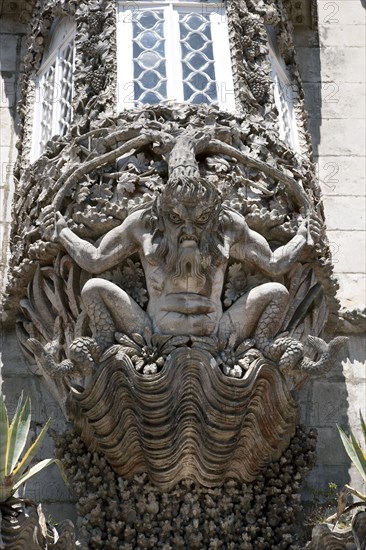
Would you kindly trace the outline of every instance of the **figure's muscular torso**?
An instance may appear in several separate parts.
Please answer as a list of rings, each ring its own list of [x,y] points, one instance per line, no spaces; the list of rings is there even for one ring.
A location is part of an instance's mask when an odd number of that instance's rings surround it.
[[[206,270],[204,282],[193,274],[188,274],[184,276],[167,276],[166,268],[162,260],[158,261],[154,259],[157,244],[152,242],[152,234],[145,234],[142,240],[143,246],[140,252],[140,258],[144,269],[149,297],[147,311],[153,322],[154,330],[166,334],[175,334],[210,335],[216,332],[219,321],[222,315],[221,295],[227,262],[223,262],[212,274]]]

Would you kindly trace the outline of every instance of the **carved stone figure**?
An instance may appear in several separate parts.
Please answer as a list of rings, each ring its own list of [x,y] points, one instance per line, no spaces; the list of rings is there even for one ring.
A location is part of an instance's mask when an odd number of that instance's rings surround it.
[[[298,258],[307,241],[308,231],[317,240],[320,230],[318,221],[314,218],[301,224],[295,237],[286,245],[273,252],[264,238],[249,228],[242,215],[222,205],[219,194],[215,187],[202,179],[184,177],[171,178],[161,194],[150,204],[130,214],[120,226],[110,231],[102,238],[97,247],[80,238],[68,228],[64,217],[59,212],[56,224],[56,237],[79,266],[90,273],[98,274],[119,265],[132,254],[138,252],[145,272],[149,300],[146,312],[123,290],[113,283],[99,278],[91,278],[82,289],[82,300],[90,321],[94,338],[102,351],[114,343],[115,332],[121,332],[130,336],[135,333],[143,334],[146,327],[157,333],[170,335],[215,336],[228,339],[234,332],[236,345],[250,337],[255,338],[256,347],[271,358],[275,350],[273,340],[281,325],[288,301],[289,293],[283,284],[272,282],[262,284],[246,293],[223,313],[221,301],[225,271],[230,257],[250,265],[274,278],[286,273]],[[302,349],[300,344],[291,360],[298,361],[302,358]],[[48,215],[46,222],[52,221],[52,215]],[[93,344],[90,339],[87,343],[89,348]]]

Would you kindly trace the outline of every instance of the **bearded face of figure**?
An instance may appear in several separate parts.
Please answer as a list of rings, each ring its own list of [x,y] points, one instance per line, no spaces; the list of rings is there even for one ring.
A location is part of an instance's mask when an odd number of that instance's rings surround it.
[[[191,276],[203,282],[205,278],[204,272],[210,263],[210,259],[208,255],[208,244],[211,234],[210,229],[213,228],[214,220],[217,216],[216,209],[214,204],[201,204],[197,205],[181,201],[175,200],[171,204],[166,205],[162,213],[165,237],[167,244],[167,253],[166,262],[169,272],[175,277]]]

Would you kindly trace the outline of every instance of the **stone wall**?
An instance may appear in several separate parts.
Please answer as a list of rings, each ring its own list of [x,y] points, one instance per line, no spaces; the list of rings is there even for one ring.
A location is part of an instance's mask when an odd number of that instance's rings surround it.
[[[305,30],[297,32],[297,46],[309,117],[309,127],[313,141],[314,158],[318,165],[319,182],[322,188],[329,239],[331,243],[335,270],[340,286],[339,296],[342,306],[348,309],[365,308],[365,252],[366,248],[365,231],[365,82],[365,5],[361,0],[334,1],[318,0],[319,39],[313,31]]]
[[[0,6],[4,15],[1,19],[0,30],[0,64],[1,68],[0,87],[0,238],[0,294],[2,295],[5,289],[7,264],[9,256],[9,238],[11,219],[11,203],[15,185],[13,171],[17,153],[16,145],[17,135],[17,105],[22,74],[22,63],[26,50],[26,39],[27,25],[19,21],[19,10],[14,13],[15,17],[7,17],[6,7],[12,7],[8,5]],[[65,420],[59,407],[47,390],[40,377],[33,375],[20,350],[14,331],[2,330],[0,324],[0,386],[11,418],[14,414],[18,398],[23,390],[25,396],[30,396],[32,405],[32,437],[37,436],[48,417],[52,418],[51,431],[61,432],[65,427]],[[68,489],[64,485],[57,468],[52,466],[28,482],[26,492],[28,497],[45,504],[45,512],[55,520],[73,518],[74,508]],[[38,456],[40,460],[53,456],[53,439],[48,435]]]
[[[297,29],[296,42],[313,146],[319,181],[322,191],[329,239],[331,243],[335,271],[340,287],[338,294],[342,307],[351,310],[365,308],[366,289],[365,282],[365,91],[365,2],[360,0],[340,0],[333,2],[317,0],[319,33],[308,28]],[[334,482],[341,486],[348,481],[361,488],[361,478],[353,468],[348,472],[349,461],[340,441],[336,427],[336,422],[344,427],[351,425],[359,435],[359,410],[366,412],[366,401],[365,326],[361,327],[365,320],[360,314],[353,328],[359,334],[350,335],[349,358],[339,371],[309,385],[303,398],[303,418],[306,424],[316,427],[319,433],[317,466],[309,478],[310,489],[325,490],[328,482]]]
[[[4,291],[5,276],[9,251],[8,242],[11,219],[11,204],[14,188],[13,169],[16,158],[16,129],[17,119],[16,106],[19,99],[19,85],[22,72],[22,63],[25,53],[26,25],[7,18],[2,18],[0,32],[0,63],[1,67],[0,92],[0,166],[1,170],[0,177],[0,283],[0,292]]]
[[[315,31],[307,29],[297,30],[297,42],[301,72],[304,84],[315,158],[318,162],[319,179],[323,190],[329,237],[333,247],[334,262],[340,285],[339,298],[346,309],[364,308],[365,294],[365,231],[362,217],[364,201],[364,104],[364,36],[365,8],[362,0],[339,0],[335,2],[318,0],[319,40]],[[303,419],[307,425],[316,427],[319,432],[318,465],[311,475],[308,485],[322,489],[331,481],[341,484],[349,481],[348,460],[339,440],[335,424],[358,426],[358,409],[366,410],[364,385],[365,379],[364,335],[352,336],[350,344],[350,357],[339,371],[309,385],[302,396]],[[8,232],[11,219],[11,199],[14,187],[12,171],[16,153],[16,106],[24,52],[26,26],[7,18],[1,20],[0,46],[1,72],[1,108],[0,161],[1,173],[0,196],[0,284],[3,291],[8,253]],[[58,430],[65,425],[60,411],[38,377],[31,374],[17,347],[15,334],[2,331],[0,338],[2,352],[0,363],[4,377],[3,390],[7,398],[8,407],[11,412],[22,389],[31,396],[34,407],[34,432],[50,416],[54,417],[53,429]],[[48,512],[56,518],[72,517],[73,511],[71,500],[55,469],[37,478],[28,488],[31,497],[46,503]],[[41,458],[49,456],[52,451],[52,439],[45,444]],[[352,483],[359,484],[359,478],[351,470]]]

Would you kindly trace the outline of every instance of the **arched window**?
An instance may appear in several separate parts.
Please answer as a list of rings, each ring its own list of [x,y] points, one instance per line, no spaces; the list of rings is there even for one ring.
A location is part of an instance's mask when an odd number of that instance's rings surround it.
[[[75,23],[71,17],[63,17],[55,20],[51,28],[45,48],[42,63],[37,76],[36,92],[35,120],[33,137],[32,158],[36,159],[43,151],[47,142],[54,135],[65,135],[69,128],[72,118],[73,73],[74,65],[74,49]]]
[[[294,107],[296,96],[293,83],[290,78],[285,62],[279,50],[274,29],[269,26],[267,28],[269,40],[269,51],[271,66],[272,77],[274,85],[274,97],[279,116],[279,121],[280,138],[288,144],[295,151],[300,152],[296,115]]]
[[[166,99],[182,102],[216,104],[230,111],[235,107],[228,36],[224,4],[215,0],[208,2],[184,1],[147,2],[139,1],[118,3],[118,28],[117,37],[118,73],[118,103],[119,109],[136,107],[142,104],[155,104]]]

